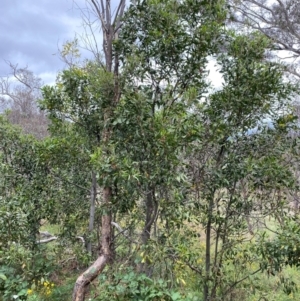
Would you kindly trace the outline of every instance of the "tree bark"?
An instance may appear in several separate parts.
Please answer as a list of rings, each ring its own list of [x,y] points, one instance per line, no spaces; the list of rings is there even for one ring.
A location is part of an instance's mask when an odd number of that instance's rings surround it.
[[[147,243],[150,238],[151,228],[154,221],[154,208],[153,191],[148,191],[146,197],[145,201],[146,209],[146,216],[145,223],[143,231],[141,235],[141,240],[143,245],[147,244]]]
[[[102,217],[101,246],[101,254],[105,254],[110,262],[112,255],[111,247],[112,239],[112,215],[111,211],[110,206],[112,195],[112,191],[110,187],[105,187],[103,190],[103,201],[105,205],[106,208],[104,208],[105,212],[104,212]]]
[[[104,255],[99,256],[97,260],[83,273],[78,277],[76,282],[75,285],[73,293],[73,301],[84,301],[87,289],[90,284],[102,271],[105,267],[107,263],[108,259],[108,255],[102,254]]]
[[[155,221],[158,209],[155,198],[155,192],[154,187],[147,192],[145,201],[146,209],[146,216],[145,221],[144,228],[141,235],[141,242],[143,246],[147,245],[147,244],[149,240],[150,239],[152,226]],[[140,263],[138,266],[138,272],[143,273],[149,274],[149,267],[147,262],[143,262],[145,263]]]
[[[95,262],[84,272],[77,278],[73,292],[73,301],[84,301],[87,289],[91,282],[102,272],[106,265],[106,264],[110,262],[112,253],[111,250],[111,246],[112,226],[111,228],[112,218],[111,211],[109,207],[112,195],[111,190],[108,186],[103,189],[103,202],[105,207],[104,212],[102,217],[101,240],[101,248],[99,256]]]
[[[89,223],[88,234],[89,236],[87,244],[87,250],[89,254],[92,254],[92,244],[90,236],[94,228],[95,212],[95,206],[97,190],[96,176],[94,172],[93,171],[91,175],[92,179],[91,191],[90,200],[90,214]]]
[[[210,276],[211,260],[211,226],[212,220],[213,200],[213,196],[210,201],[209,206],[208,219],[206,229],[206,243],[205,262],[205,272],[204,291],[204,301],[209,301],[209,280]]]

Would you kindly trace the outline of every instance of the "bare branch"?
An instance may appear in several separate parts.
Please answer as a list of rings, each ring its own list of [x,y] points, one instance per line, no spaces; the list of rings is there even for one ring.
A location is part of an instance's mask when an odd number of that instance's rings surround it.
[[[245,0],[241,1],[231,0],[227,0],[231,6],[231,24],[238,24],[242,26],[241,31],[245,28],[250,28],[254,30],[258,30],[274,42],[277,52],[281,52],[286,51],[292,53],[295,59],[293,62],[284,58],[280,57],[281,61],[285,60],[288,72],[293,75],[299,77],[300,61],[300,1],[286,0],[276,0],[272,1],[258,0]]]
[[[111,226],[112,225],[118,229],[119,233],[120,234],[121,234],[125,237],[130,241],[133,243],[138,244],[138,242],[131,239],[126,233],[127,230],[125,229],[124,231],[121,226],[115,222],[111,222]]]
[[[96,13],[99,18],[100,22],[101,20],[102,27],[105,32],[108,32],[108,30],[104,17],[104,8],[102,0],[101,0],[102,12],[100,10],[98,5],[95,0],[91,0],[92,4],[92,8]]]
[[[121,22],[121,20],[123,17],[125,9],[125,5],[126,1],[124,0],[120,0],[119,6],[118,6],[113,23],[114,25],[114,34],[117,34],[120,28]]]

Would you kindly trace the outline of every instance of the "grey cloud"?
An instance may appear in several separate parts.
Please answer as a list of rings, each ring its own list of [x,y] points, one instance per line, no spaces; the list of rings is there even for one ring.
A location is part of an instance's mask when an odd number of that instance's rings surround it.
[[[75,33],[81,30],[80,26],[81,22],[80,12],[76,9],[72,0],[21,0],[8,0],[1,4],[1,10],[2,10],[0,22],[0,75],[4,75],[8,73],[9,69],[5,61],[9,61],[22,67],[27,65],[34,73],[38,74],[47,73],[53,73],[54,77],[57,71],[63,68],[63,64],[55,54],[58,50],[58,46],[67,40],[74,38]],[[78,0],[79,5],[84,5],[84,0]]]
[[[82,25],[81,13],[78,7],[85,9],[87,4],[87,0],[7,0],[1,1],[0,33],[0,76],[7,75],[10,71],[6,60],[21,67],[27,67],[37,75],[41,76],[43,80],[47,83],[53,82],[58,71],[64,67],[64,63],[59,58],[58,54],[58,49],[65,42],[74,38],[76,33],[80,35],[83,31]],[[112,10],[115,10],[119,0],[112,0]],[[96,34],[100,46],[102,38],[101,35],[98,31]],[[91,56],[88,52],[83,51],[84,57]]]

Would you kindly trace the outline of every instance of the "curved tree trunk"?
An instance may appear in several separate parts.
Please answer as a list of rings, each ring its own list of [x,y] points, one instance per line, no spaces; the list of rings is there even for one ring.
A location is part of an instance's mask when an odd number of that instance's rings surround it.
[[[111,227],[112,217],[109,207],[112,195],[110,187],[105,187],[103,190],[103,201],[106,206],[105,211],[102,217],[101,242],[101,248],[99,256],[95,262],[84,272],[77,278],[74,288],[72,301],[84,301],[87,289],[92,281],[102,272],[106,265],[106,264],[110,262],[112,253],[111,248],[112,226]]]
[[[108,261],[108,256],[104,255],[99,256],[97,260],[83,273],[78,277],[74,287],[73,294],[73,301],[84,301],[87,290],[87,289],[90,284],[102,271],[105,267]]]

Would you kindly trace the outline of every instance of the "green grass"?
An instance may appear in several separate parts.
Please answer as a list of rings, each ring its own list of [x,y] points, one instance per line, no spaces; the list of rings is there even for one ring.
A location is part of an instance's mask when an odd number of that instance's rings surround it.
[[[43,221],[41,226],[40,231],[46,231],[53,235],[55,235],[59,234],[60,230],[60,226],[59,225],[51,224],[46,221]]]
[[[232,300],[237,301],[283,301],[300,300],[300,271],[295,267],[285,267],[280,274],[273,276],[269,276],[265,273],[258,273],[250,279],[248,279],[233,291],[232,299],[227,298],[226,301]],[[31,296],[30,301],[66,301],[71,300],[72,292],[76,279],[80,272],[66,266],[61,268],[63,270],[56,273],[54,281],[55,286],[50,296],[45,297],[37,293]],[[181,288],[187,293],[193,294],[193,290],[203,290],[198,277],[201,277],[190,272],[189,268],[182,268],[179,273],[184,279],[188,274],[188,278],[184,280],[189,284]],[[236,273],[235,268],[230,262],[226,269],[228,273],[225,276],[229,282],[231,277],[240,276],[250,274],[252,270],[256,269],[259,265],[254,263],[249,265],[246,270],[241,270],[241,273]],[[268,239],[272,240],[275,236],[274,232],[278,229],[278,225],[274,219],[266,218],[265,222],[268,229],[262,229],[259,231],[266,231]],[[204,252],[203,241],[205,237],[204,231],[201,231],[201,238],[195,238],[192,248],[195,252],[199,252],[199,258],[204,258]],[[46,223],[41,227],[41,231],[47,231],[56,236],[59,232],[59,226]],[[53,241],[46,246],[51,253],[58,242]],[[62,254],[64,260],[69,258],[71,254]],[[290,292],[288,290],[291,282],[295,283]],[[100,288],[95,284],[94,291]],[[198,282],[197,289],[195,284]],[[190,224],[185,226],[189,228]]]
[[[260,289],[257,289],[255,293],[246,300],[249,301],[265,300],[272,301],[283,301],[300,300],[300,274],[298,269],[293,267],[286,267],[279,275],[273,276],[268,277],[266,274],[262,274],[258,275],[257,283],[261,284],[260,285]],[[286,281],[292,281],[296,283],[294,287],[295,291],[289,292],[284,292],[284,284],[281,280],[283,276]]]

